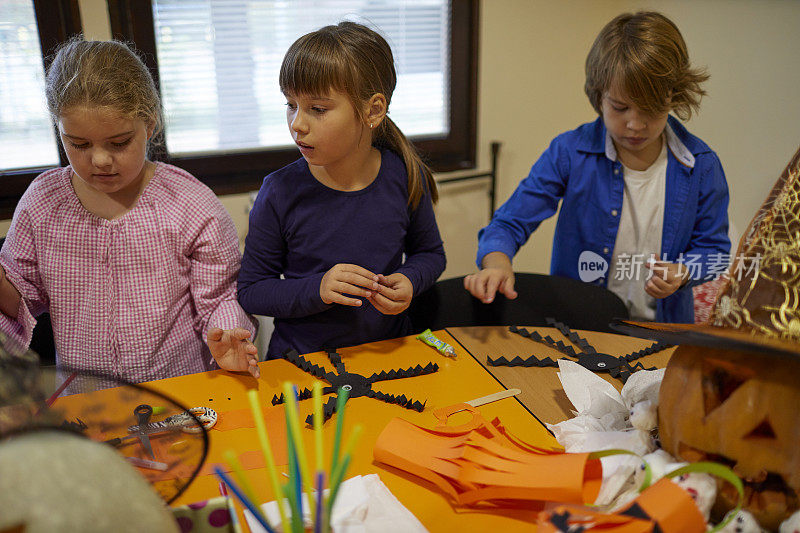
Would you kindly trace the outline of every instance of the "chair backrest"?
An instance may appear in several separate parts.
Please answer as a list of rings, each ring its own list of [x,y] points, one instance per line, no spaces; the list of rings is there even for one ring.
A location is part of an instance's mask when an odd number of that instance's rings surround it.
[[[409,314],[415,332],[430,328],[435,330],[447,327],[508,325],[547,326],[545,318],[553,318],[574,329],[615,332],[608,327],[613,318],[629,318],[628,310],[620,298],[607,289],[569,278],[529,273],[516,273],[515,278],[515,288],[519,296],[512,301],[499,294],[491,304],[483,304],[463,288],[463,278],[454,278],[439,281],[431,288],[413,299],[409,309]]]
[[[40,357],[41,364],[46,365],[55,365],[56,353],[50,317],[48,313],[37,316],[37,323],[33,331],[30,345],[30,349],[36,352]],[[0,249],[3,245],[6,237],[0,237]]]

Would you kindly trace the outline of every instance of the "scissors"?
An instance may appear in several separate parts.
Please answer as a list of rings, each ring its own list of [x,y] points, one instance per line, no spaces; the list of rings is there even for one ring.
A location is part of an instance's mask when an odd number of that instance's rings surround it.
[[[153,412],[152,406],[145,404],[140,404],[134,410],[134,414],[137,420],[138,430],[138,437],[143,447],[151,458],[155,459],[155,457],[146,428],[149,423],[150,418]]]

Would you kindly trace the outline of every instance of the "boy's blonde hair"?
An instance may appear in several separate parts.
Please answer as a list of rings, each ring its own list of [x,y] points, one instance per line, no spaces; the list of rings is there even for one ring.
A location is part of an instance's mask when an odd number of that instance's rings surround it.
[[[116,41],[87,41],[79,36],[71,39],[59,48],[47,70],[45,84],[47,105],[52,118],[55,123],[65,110],[74,106],[84,106],[109,108],[130,119],[137,118],[154,128],[153,137],[161,130],[163,123],[160,97],[150,72],[140,58],[124,43]]]
[[[358,23],[345,21],[335,25],[326,26],[301,37],[291,45],[282,62],[279,79],[281,91],[285,94],[306,95],[325,95],[332,89],[347,95],[359,119],[364,120],[363,111],[364,105],[375,94],[382,93],[389,105],[396,84],[397,78],[391,49],[385,39],[376,32]],[[400,155],[405,163],[408,175],[409,204],[415,209],[425,192],[426,184],[434,203],[438,198],[436,185],[429,167],[424,163],[413,145],[387,115],[375,131],[374,141],[377,146],[388,148]]]
[[[600,31],[588,54],[585,69],[586,73],[585,92],[597,113],[602,114],[602,100],[604,93],[614,86],[622,91],[640,109],[652,115],[658,115],[672,110],[680,119],[688,120],[693,112],[698,112],[701,98],[706,94],[700,85],[710,77],[704,69],[691,67],[685,42],[676,25],[662,14],[655,12],[623,13],[613,19]]]

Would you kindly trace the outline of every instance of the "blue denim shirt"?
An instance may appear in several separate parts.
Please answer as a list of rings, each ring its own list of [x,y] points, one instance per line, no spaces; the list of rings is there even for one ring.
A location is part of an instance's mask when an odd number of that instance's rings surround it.
[[[490,224],[479,232],[477,263],[479,267],[484,256],[497,250],[512,258],[542,221],[552,216],[562,201],[554,237],[550,274],[579,279],[579,257],[583,251],[594,252],[610,266],[622,208],[624,187],[623,170],[602,120],[598,119],[556,137],[512,195],[496,212]],[[667,298],[657,300],[656,320],[666,322],[694,322],[692,286],[711,278],[709,267],[719,262],[719,257],[730,253],[727,210],[729,197],[727,183],[718,157],[703,141],[689,133],[678,120],[669,116],[667,128],[668,157],[661,255],[669,261],[677,261],[680,256],[693,259],[694,275],[690,282]],[[598,279],[594,283],[606,287],[609,273]]]

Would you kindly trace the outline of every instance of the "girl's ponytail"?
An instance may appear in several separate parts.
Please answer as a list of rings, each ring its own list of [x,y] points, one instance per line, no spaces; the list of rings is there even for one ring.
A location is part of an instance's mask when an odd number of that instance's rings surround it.
[[[432,202],[437,202],[438,198],[437,187],[430,168],[424,162],[414,146],[391,119],[387,115],[379,126],[376,137],[376,143],[392,150],[401,156],[406,166],[408,177],[408,204],[415,210],[425,192],[426,186],[430,193]]]

